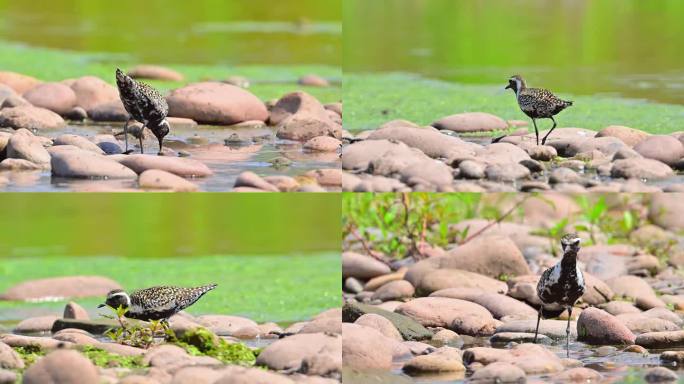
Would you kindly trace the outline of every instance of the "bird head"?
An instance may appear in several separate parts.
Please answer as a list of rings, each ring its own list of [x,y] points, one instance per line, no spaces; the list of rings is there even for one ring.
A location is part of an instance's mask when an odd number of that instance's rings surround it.
[[[513,75],[509,80],[509,84],[503,89],[511,89],[517,94],[518,91],[524,88],[525,88],[525,83],[521,76],[517,75]]]
[[[106,298],[105,303],[98,305],[98,309],[103,307],[108,306],[115,309],[121,306],[123,308],[127,308],[131,306],[131,301],[129,295],[124,291],[120,289],[116,289],[109,292]]]
[[[170,132],[170,126],[167,120],[165,119],[154,126],[155,127],[151,126],[151,123],[148,123],[148,127],[150,128],[157,138],[161,140],[163,138]]]
[[[580,249],[579,248],[581,240],[575,233],[571,233],[564,235],[561,239],[561,246],[564,253],[568,250],[572,250],[576,252]]]

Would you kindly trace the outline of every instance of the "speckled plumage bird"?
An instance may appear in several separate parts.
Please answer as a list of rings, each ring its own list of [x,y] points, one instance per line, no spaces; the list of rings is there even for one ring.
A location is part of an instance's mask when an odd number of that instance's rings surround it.
[[[108,306],[115,309],[120,306],[128,309],[124,317],[146,321],[153,320],[165,320],[177,313],[187,308],[200,299],[203,295],[212,290],[218,285],[214,284],[209,285],[191,288],[168,286],[160,286],[148,288],[136,291],[129,295],[124,291],[119,289],[110,291],[107,295],[105,303],[98,306],[98,308]]]
[[[572,101],[561,100],[548,90],[539,88],[527,88],[524,80],[520,76],[516,75],[509,79],[509,83],[504,89],[512,89],[515,93],[518,104],[520,108],[526,115],[532,119],[535,130],[537,146],[539,143],[539,132],[536,123],[536,119],[549,118],[554,122],[552,127],[542,140],[542,145],[545,144],[546,140],[551,133],[557,126],[554,116],[569,106],[573,105]]]
[[[151,130],[159,142],[159,155],[162,155],[163,138],[169,133],[170,129],[169,123],[166,119],[169,110],[168,105],[165,99],[157,90],[145,83],[136,80],[125,74],[117,67],[116,74],[116,80],[120,95],[121,100],[126,110],[130,116],[124,127],[125,147],[126,145],[125,153],[129,153],[127,136],[128,130],[128,126],[131,120],[135,120],[143,124],[143,131],[145,127]],[[139,136],[141,153],[143,153],[143,145],[142,136]]]
[[[548,318],[556,317],[567,309],[568,313],[568,321],[566,331],[566,347],[568,357],[569,355],[569,347],[570,319],[575,302],[582,296],[585,291],[585,284],[583,274],[577,263],[577,257],[580,247],[580,238],[575,234],[567,234],[561,238],[561,244],[563,251],[563,255],[562,260],[552,267],[543,272],[537,286],[537,294],[542,304],[539,309],[534,341],[536,343],[540,321],[541,317]]]

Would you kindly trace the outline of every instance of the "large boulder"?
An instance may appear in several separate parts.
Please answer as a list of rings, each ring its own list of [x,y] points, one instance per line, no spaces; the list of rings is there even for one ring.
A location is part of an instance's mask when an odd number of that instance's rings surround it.
[[[630,179],[634,178],[641,179],[661,179],[670,177],[674,175],[673,170],[666,164],[658,160],[641,158],[629,158],[615,161],[611,170],[611,177]]]
[[[12,159],[24,159],[41,167],[39,168],[49,169],[51,160],[49,152],[44,148],[39,139],[28,132],[18,132],[9,138],[6,149],[7,158]]]
[[[2,294],[0,294],[0,300],[10,300],[14,301],[62,298],[75,297],[103,296],[113,289],[121,289],[120,285],[111,279],[99,276],[68,276],[25,281],[9,288]]]
[[[391,271],[389,267],[384,263],[372,257],[353,252],[344,252],[342,255],[342,273],[343,277],[354,277],[358,279],[366,280],[378,276],[390,273]]]
[[[675,165],[684,155],[684,146],[681,141],[674,137],[669,135],[653,135],[645,138],[633,147],[635,151],[645,158],[657,160],[671,166]]]
[[[171,92],[167,98],[170,116],[189,118],[199,123],[209,124],[230,125],[252,120],[266,121],[268,117],[268,112],[263,102],[247,90],[233,85],[217,82],[201,82],[188,85]]]
[[[14,72],[4,71],[0,71],[0,84],[4,84],[8,86],[14,90],[18,94],[22,94],[28,91],[38,85],[40,81],[32,77]]]
[[[299,371],[305,368],[305,373],[326,376],[332,376],[341,372],[342,360],[342,337],[338,335],[331,335],[323,333],[311,333],[307,334],[299,334],[287,337],[274,342],[262,350],[257,359],[257,364],[266,366],[274,370],[287,370],[291,369]]]
[[[464,334],[478,336],[490,335],[494,333],[496,327],[496,323],[490,312],[485,308],[477,304],[463,300],[438,297],[425,297],[412,300],[399,306],[394,312],[407,316],[417,321],[427,327],[440,327],[450,329],[460,334]]]
[[[270,124],[277,126],[277,137],[284,139],[301,141],[305,141],[318,136],[332,136],[336,138],[341,138],[342,132],[340,125],[331,119],[330,115],[323,105],[319,101],[309,94],[300,91],[288,94],[279,99],[271,110],[269,120]]]
[[[590,307],[582,311],[577,322],[577,326],[578,340],[600,345],[624,344],[629,345],[634,344],[635,336],[618,318],[600,309],[594,307]]]
[[[25,371],[23,379],[23,384],[96,384],[100,382],[97,368],[92,364],[90,360],[73,350],[57,350],[40,359]]]
[[[74,92],[70,87],[60,83],[42,83],[23,94],[23,97],[34,106],[44,108],[52,111],[60,115],[64,115],[71,111],[76,106],[77,102],[76,94]]]
[[[51,163],[52,173],[54,176],[70,178],[96,178],[119,179],[133,179],[137,178],[137,174],[129,168],[113,160],[109,157],[99,155],[93,152],[69,145],[64,145],[51,148]]]
[[[84,76],[73,81],[70,86],[76,95],[77,101],[77,105],[81,107],[87,111],[89,116],[91,109],[101,104],[119,100],[119,94],[118,89],[101,79],[93,76]]]
[[[0,127],[7,127],[15,129],[25,128],[30,130],[53,129],[61,128],[65,126],[65,122],[63,118],[54,112],[44,108],[27,105],[8,108],[3,108],[0,112]]]
[[[424,340],[432,338],[432,333],[419,323],[409,317],[393,312],[388,311],[378,307],[359,303],[347,303],[343,306],[342,313],[342,320],[345,322],[355,322],[360,318],[367,314],[373,314],[381,316],[390,321],[399,332],[404,340]]]
[[[459,138],[445,135],[431,128],[416,128],[404,126],[390,126],[392,127],[383,128],[376,130],[369,135],[368,140],[392,140],[402,142],[411,147],[417,148],[427,155],[433,158],[445,158],[466,157],[475,156],[478,146],[466,142]]]
[[[458,132],[475,132],[486,131],[503,130],[508,128],[506,121],[492,114],[481,112],[465,112],[444,117],[432,123],[431,125],[438,129],[443,129]]]
[[[131,169],[136,173],[141,174],[147,170],[154,169],[162,170],[182,177],[203,177],[210,176],[214,173],[207,165],[200,161],[189,158],[163,156],[139,154],[133,155],[117,155],[112,157],[121,164]]]
[[[392,365],[392,345],[388,342],[393,340],[386,337],[375,329],[355,324],[343,323],[342,351],[342,360],[345,367],[361,370],[390,370]]]

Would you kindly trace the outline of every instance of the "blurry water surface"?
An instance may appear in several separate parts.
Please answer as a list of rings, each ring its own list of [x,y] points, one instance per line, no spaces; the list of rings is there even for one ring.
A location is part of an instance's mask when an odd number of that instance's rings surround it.
[[[548,87],[565,93],[586,94],[611,94],[674,103],[684,103],[684,2],[677,0],[646,1],[634,0],[555,0],[344,0],[344,53],[343,66],[345,71],[406,71],[463,83],[505,84],[508,77],[517,73],[525,76],[532,85]]]

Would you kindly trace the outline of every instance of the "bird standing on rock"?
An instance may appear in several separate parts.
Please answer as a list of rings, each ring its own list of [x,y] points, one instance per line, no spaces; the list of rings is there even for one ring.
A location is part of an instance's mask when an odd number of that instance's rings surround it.
[[[129,295],[124,291],[120,289],[110,291],[107,295],[105,303],[99,305],[98,308],[108,306],[114,309],[121,307],[128,310],[124,316],[128,318],[136,319],[145,321],[154,320],[160,320],[167,322],[168,318],[187,308],[200,299],[203,295],[212,290],[218,285],[215,284],[191,288],[168,286],[160,286],[148,288],[136,291]]]
[[[527,88],[524,80],[518,74],[509,79],[509,83],[504,89],[512,89],[515,93],[518,104],[521,110],[532,119],[535,130],[537,146],[539,143],[539,133],[535,119],[548,118],[553,121],[553,126],[546,135],[542,138],[542,145],[545,144],[546,140],[551,133],[557,126],[554,116],[569,106],[573,105],[573,101],[563,101],[548,90],[539,88]]]
[[[552,267],[543,272],[537,286],[537,294],[542,304],[539,309],[534,339],[534,343],[536,343],[540,321],[542,317],[547,318],[556,317],[562,313],[566,308],[568,312],[568,321],[566,331],[566,348],[568,358],[569,356],[569,346],[570,320],[573,306],[578,299],[582,296],[585,291],[585,284],[583,275],[577,263],[577,257],[580,247],[580,238],[575,234],[567,234],[561,238],[561,245],[564,253],[561,261]]]
[[[130,117],[127,121],[124,127],[125,147],[125,153],[130,153],[128,149],[128,126],[132,119],[139,122],[143,125],[142,130],[148,127],[159,141],[159,155],[162,155],[163,138],[169,133],[170,127],[166,118],[168,114],[169,107],[164,97],[154,88],[142,82],[137,81],[125,74],[117,67],[116,74],[116,80],[121,100]],[[141,153],[143,153],[143,136],[139,135]]]

